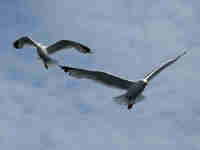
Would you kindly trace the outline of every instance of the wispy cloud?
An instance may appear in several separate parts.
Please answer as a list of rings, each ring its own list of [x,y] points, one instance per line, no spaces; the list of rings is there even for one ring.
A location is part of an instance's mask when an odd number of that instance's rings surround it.
[[[162,1],[154,0],[145,1],[125,0],[116,1],[112,0],[90,0],[80,1],[76,0],[70,1],[62,0],[58,1],[37,0],[26,2],[4,2],[0,2],[2,22],[0,24],[0,29],[3,41],[0,54],[1,64],[0,87],[1,91],[0,98],[0,147],[5,150],[16,149],[75,149],[113,149],[117,150],[142,149],[199,149],[200,124],[198,91],[199,73],[198,67],[199,49],[199,12],[198,3],[193,1],[189,2],[177,0]],[[84,56],[76,52],[64,51],[54,56],[63,64],[92,69],[99,69],[117,74],[133,80],[139,78],[163,61],[178,53],[183,47],[191,49],[191,53],[163,73],[148,86],[145,92],[146,101],[140,103],[130,112],[125,108],[112,102],[112,97],[119,95],[123,92],[107,88],[85,80],[76,80],[66,76],[62,71],[56,68],[46,71],[38,61],[36,53],[33,48],[27,48],[17,52],[12,46],[12,41],[22,35],[30,35],[35,39],[45,44],[49,44],[60,39],[67,39],[79,41],[92,48],[94,55]]]

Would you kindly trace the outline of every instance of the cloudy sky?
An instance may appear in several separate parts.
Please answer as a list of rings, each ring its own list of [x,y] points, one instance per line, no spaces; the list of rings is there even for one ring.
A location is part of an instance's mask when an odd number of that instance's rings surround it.
[[[200,21],[199,1],[173,0],[164,1],[156,0],[100,0],[61,0],[57,1],[43,0],[1,0],[0,5],[0,28],[1,38],[0,65],[1,69],[0,78],[0,141],[1,149],[8,150],[90,150],[100,150],[104,149],[117,150],[147,149],[154,150],[174,150],[178,149],[187,150],[200,150],[200,102],[198,93],[200,80],[199,62],[200,54],[200,31],[199,27]],[[62,71],[57,68],[46,70],[37,59],[37,55],[33,48],[26,48],[21,51],[17,51],[12,47],[12,43],[17,37],[25,35],[30,36],[34,39],[48,45],[56,40],[66,39],[78,41],[87,45],[94,51],[94,55],[83,55],[75,51],[64,51],[52,56],[64,64],[81,68],[103,70],[133,80],[141,78],[160,63],[182,52],[183,48],[189,49],[190,53],[162,73],[149,84],[144,93],[146,100],[136,105],[135,109],[129,111],[124,107],[114,103],[112,97],[120,95],[124,92],[108,88],[86,80],[77,80],[66,76]]]

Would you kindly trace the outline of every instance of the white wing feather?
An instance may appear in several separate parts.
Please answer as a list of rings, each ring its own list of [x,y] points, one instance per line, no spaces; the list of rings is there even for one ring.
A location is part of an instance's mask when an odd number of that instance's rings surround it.
[[[185,51],[179,55],[178,56],[174,58],[169,60],[163,64],[162,63],[159,67],[155,69],[151,72],[146,75],[144,79],[145,80],[148,82],[149,81],[155,77],[157,75],[163,70],[174,63],[187,53],[187,51]]]

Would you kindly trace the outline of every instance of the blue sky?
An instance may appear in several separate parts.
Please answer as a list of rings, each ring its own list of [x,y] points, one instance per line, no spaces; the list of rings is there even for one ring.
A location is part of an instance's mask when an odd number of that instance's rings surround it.
[[[0,2],[0,31],[2,38],[0,56],[1,62],[0,87],[1,91],[0,98],[0,145],[3,150],[33,150],[37,149],[46,150],[62,150],[66,149],[73,150],[85,149],[98,150],[107,149],[116,150],[147,149],[196,150],[200,149],[200,104],[198,92],[200,77],[198,61],[200,56],[199,47],[200,32],[199,27],[200,20],[199,5],[198,1],[172,0],[165,1],[155,0],[141,1],[131,0],[87,0],[83,1],[69,0],[52,1],[46,0],[22,1],[11,0]],[[180,53],[183,48],[191,50],[189,54],[172,66],[163,72],[149,84],[144,93],[146,100],[136,106],[130,113],[125,107],[114,104],[112,97],[119,95],[123,92],[105,87],[86,80],[78,80],[68,77],[56,67],[46,71],[39,61],[33,48],[26,48],[18,52],[12,47],[12,43],[17,37],[28,35],[44,44],[49,44],[57,40],[66,39],[78,41],[87,45],[94,51],[93,55],[83,55],[74,51],[64,51],[52,56],[64,64],[82,68],[103,70],[133,80],[141,78],[153,68],[162,62]]]

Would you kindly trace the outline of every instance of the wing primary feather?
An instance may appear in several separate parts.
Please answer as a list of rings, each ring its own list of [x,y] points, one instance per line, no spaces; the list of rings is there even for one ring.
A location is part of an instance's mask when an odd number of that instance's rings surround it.
[[[23,36],[25,37],[22,37],[13,42],[13,47],[17,49],[19,49],[23,48],[24,45],[28,45],[37,46],[33,40],[29,37],[27,36]]]
[[[157,75],[163,70],[169,66],[174,63],[187,53],[187,51],[185,51],[183,52],[179,55],[174,58],[169,60],[163,64],[162,64],[157,68],[155,69],[151,72],[147,74],[144,78],[144,80],[148,81],[147,82],[151,80],[152,79]]]

